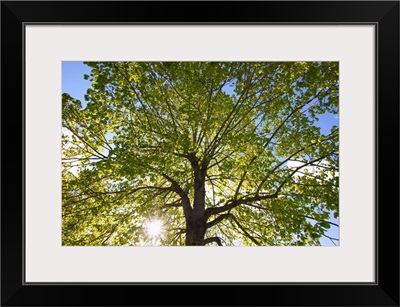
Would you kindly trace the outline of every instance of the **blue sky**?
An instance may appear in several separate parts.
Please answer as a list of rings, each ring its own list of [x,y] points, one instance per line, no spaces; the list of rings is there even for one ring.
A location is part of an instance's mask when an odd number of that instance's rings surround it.
[[[83,75],[86,74],[90,74],[91,69],[86,65],[81,62],[70,62],[66,61],[62,63],[62,92],[70,94],[74,98],[80,100],[83,104],[85,103],[84,99],[84,95],[92,83],[88,80],[84,80]]]
[[[81,101],[83,108],[86,104],[84,98],[87,89],[90,87],[91,83],[90,81],[83,78],[84,74],[90,74],[91,69],[86,65],[81,62],[68,61],[64,61],[62,64],[62,92],[70,94],[72,97]],[[330,130],[333,125],[339,126],[339,121],[338,117],[332,114],[327,113],[319,116],[319,121],[315,124],[322,128],[321,129],[322,133],[329,134]],[[339,231],[338,227],[331,225],[331,228],[327,231],[326,235],[335,238],[339,238]],[[323,237],[320,241],[322,245],[327,246],[335,246],[328,238]],[[337,224],[339,223],[337,219],[332,218],[331,221]]]

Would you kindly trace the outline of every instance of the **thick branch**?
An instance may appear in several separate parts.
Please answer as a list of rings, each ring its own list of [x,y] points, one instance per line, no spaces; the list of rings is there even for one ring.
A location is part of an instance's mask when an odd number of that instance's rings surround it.
[[[206,238],[204,241],[204,245],[206,245],[210,243],[214,242],[218,244],[218,246],[223,246],[220,238],[218,237],[209,237],[211,238]]]
[[[260,195],[234,200],[230,200],[220,207],[208,208],[206,211],[206,218],[210,217],[210,216],[230,210],[240,205],[244,204],[251,203],[262,200],[271,199],[277,198],[278,194],[274,193],[275,194],[267,195]]]
[[[163,205],[164,208],[168,208],[179,207],[183,207],[183,206],[182,202],[174,202],[172,203],[167,203]]]
[[[219,216],[210,222],[207,223],[206,226],[207,229],[212,227],[219,223],[225,219],[230,217],[233,215],[229,213],[225,214]]]
[[[181,197],[183,210],[184,210],[185,218],[188,219],[192,211],[192,207],[191,207],[189,198],[187,194],[174,179],[170,177],[164,173],[160,174],[171,183],[171,189],[175,192]]]

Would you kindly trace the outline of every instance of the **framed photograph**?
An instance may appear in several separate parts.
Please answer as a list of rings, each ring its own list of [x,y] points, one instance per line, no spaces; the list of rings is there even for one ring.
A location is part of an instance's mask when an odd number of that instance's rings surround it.
[[[1,2],[1,111],[2,126],[1,267],[1,305],[7,306],[399,306],[399,1],[186,1],[67,1]]]

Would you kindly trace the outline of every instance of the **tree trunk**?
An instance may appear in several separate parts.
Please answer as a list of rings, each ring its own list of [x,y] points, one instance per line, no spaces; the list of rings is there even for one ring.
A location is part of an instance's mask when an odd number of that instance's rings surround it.
[[[205,184],[206,172],[204,168],[199,168],[198,161],[195,155],[191,155],[191,162],[193,170],[194,178],[194,196],[193,209],[190,215],[186,219],[186,245],[191,246],[204,246],[204,239],[206,231],[205,204]]]
[[[196,216],[196,217],[192,215],[191,218],[188,219],[186,227],[186,245],[189,246],[204,246],[204,239],[206,228],[206,223],[204,217],[205,216],[201,217]]]

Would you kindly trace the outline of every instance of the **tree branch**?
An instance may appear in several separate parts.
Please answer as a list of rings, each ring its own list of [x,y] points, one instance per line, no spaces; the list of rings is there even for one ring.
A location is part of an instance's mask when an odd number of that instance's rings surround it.
[[[318,222],[325,222],[334,226],[339,227],[339,225],[333,222],[332,222],[325,220],[319,219],[306,215],[298,214],[297,216],[308,218],[314,220]],[[267,211],[271,211],[270,209],[264,208],[264,207],[252,204],[243,204],[247,206],[248,206],[261,210]]]
[[[336,246],[338,245],[334,242],[336,241],[339,241],[339,239],[328,236],[324,234],[322,236],[326,237],[327,238]]]
[[[223,246],[220,238],[218,237],[209,237],[211,238],[206,238],[204,241],[204,245],[206,245],[210,243],[214,242],[218,244],[218,246]]]
[[[243,174],[236,189],[235,193],[233,198],[236,199],[237,199],[238,194],[247,174],[247,170],[246,169],[243,173]],[[248,165],[249,166],[256,160],[257,156],[254,156],[251,160]]]
[[[189,198],[187,194],[180,186],[175,180],[166,174],[165,173],[161,173],[162,176],[170,182],[171,182],[171,189],[175,192],[181,197],[183,210],[184,210],[185,218],[188,219],[192,212],[192,207],[191,207]]]
[[[236,218],[232,215],[231,217],[232,219],[236,224],[242,231],[246,236],[248,238],[254,243],[258,246],[261,246],[261,244],[247,232],[247,230],[238,222]]]
[[[233,215],[229,213],[225,214],[219,216],[210,222],[206,223],[206,229],[210,228],[214,226],[222,221],[227,218],[231,217]]]
[[[310,216],[304,215],[299,215],[313,220],[314,220],[318,222],[325,222],[334,226],[339,227],[339,225],[333,222],[328,221],[320,219],[314,218]]]
[[[315,99],[321,94],[321,91],[319,91],[316,95],[305,102],[306,103],[301,104],[291,111],[284,119],[281,124],[277,127],[268,140],[264,145],[264,148],[266,148],[279,131],[288,121],[296,112],[300,110]]]
[[[206,218],[210,217],[210,216],[230,210],[240,205],[249,203],[253,203],[253,202],[262,200],[271,199],[277,198],[278,194],[274,193],[275,194],[267,195],[259,195],[251,197],[234,200],[230,200],[226,202],[223,206],[219,207],[209,208],[206,209]]]
[[[183,207],[183,206],[182,202],[174,202],[172,203],[167,203],[163,205],[164,208],[168,208],[179,207]]]
[[[64,123],[67,129],[77,137],[80,141],[86,145],[95,152],[95,154],[90,152],[88,153],[90,153],[94,156],[100,159],[107,159],[107,156],[106,156],[99,152],[92,146],[87,142],[73,129],[72,128],[66,121],[65,123]]]
[[[319,161],[327,157],[327,156],[332,153],[328,153],[328,154],[322,156],[318,158],[305,163],[302,165],[294,169],[294,171],[289,174],[285,179],[278,187],[276,191],[276,194],[278,194],[282,189],[284,185],[288,182],[289,178],[290,178],[302,168]]]

